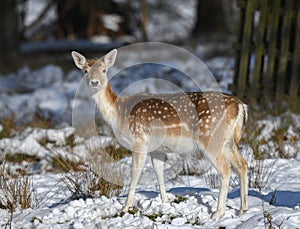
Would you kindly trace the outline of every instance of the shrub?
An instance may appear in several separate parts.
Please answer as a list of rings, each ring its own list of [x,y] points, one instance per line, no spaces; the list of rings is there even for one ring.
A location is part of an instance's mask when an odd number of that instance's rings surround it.
[[[107,197],[115,196],[119,195],[123,186],[123,175],[119,161],[115,161],[114,159],[119,157],[116,155],[111,155],[115,152],[120,152],[117,150],[113,150],[108,153],[103,149],[91,149],[87,152],[88,156],[83,165],[81,170],[76,170],[73,165],[66,160],[61,160],[62,163],[61,168],[71,168],[67,173],[62,173],[62,178],[68,189],[71,194],[70,198],[73,199],[99,197],[103,195]]]
[[[30,179],[29,175],[23,174],[24,175],[18,174],[12,174],[10,168],[6,164],[4,160],[0,164],[0,208],[8,210],[10,214],[10,218],[7,224],[7,226],[11,227],[14,212],[18,209],[22,210],[29,208],[34,208],[38,207],[38,202],[36,197],[36,193],[34,193],[32,184],[32,180]]]

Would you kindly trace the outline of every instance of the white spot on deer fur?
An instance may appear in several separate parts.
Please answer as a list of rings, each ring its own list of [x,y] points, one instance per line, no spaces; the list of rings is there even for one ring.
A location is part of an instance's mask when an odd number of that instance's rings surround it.
[[[166,117],[167,116],[163,115],[163,119],[166,119]]]
[[[207,109],[205,113],[208,114],[211,112],[208,110]]]
[[[159,114],[163,113],[159,110],[158,113]]]
[[[216,121],[216,117],[213,117],[212,120],[213,123],[217,122]]]
[[[147,111],[147,109],[143,109],[143,112],[146,113]]]
[[[164,107],[164,110],[168,110],[168,107]]]

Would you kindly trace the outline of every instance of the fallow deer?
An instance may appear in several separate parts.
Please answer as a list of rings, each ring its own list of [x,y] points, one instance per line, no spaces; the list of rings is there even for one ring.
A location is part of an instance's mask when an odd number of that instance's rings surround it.
[[[240,192],[241,204],[239,214],[243,214],[248,208],[247,198],[248,192],[247,164],[238,151],[238,144],[241,138],[247,118],[247,105],[240,101],[237,97],[219,92],[197,92],[154,94],[140,94],[124,97],[118,96],[111,88],[107,75],[108,69],[114,65],[118,50],[114,49],[101,58],[97,59],[87,59],[78,52],[73,51],[72,56],[76,66],[83,71],[86,82],[103,118],[112,128],[119,141],[132,151],[133,164],[131,182],[126,204],[122,211],[127,212],[134,204],[134,198],[136,187],[146,160],[147,152],[151,157],[152,162],[159,184],[162,202],[167,202],[168,198],[165,187],[163,175],[163,167],[167,151],[182,154],[189,154],[202,152],[215,167],[220,175],[221,182],[220,187],[217,210],[211,218],[218,219],[224,215],[230,177],[232,172],[232,165],[236,170],[240,180]]]

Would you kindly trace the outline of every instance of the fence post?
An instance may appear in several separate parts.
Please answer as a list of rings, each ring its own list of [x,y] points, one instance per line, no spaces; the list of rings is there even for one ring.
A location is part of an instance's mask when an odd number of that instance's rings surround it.
[[[257,0],[252,0],[246,2],[244,26],[243,29],[241,42],[242,42],[240,47],[242,52],[241,53],[240,62],[238,63],[239,65],[239,71],[237,76],[237,95],[242,98],[246,95],[247,78],[249,71],[249,65],[252,36],[253,25],[252,20],[253,22],[253,15],[255,7]]]
[[[300,10],[298,6],[296,14],[295,31],[295,36],[294,47],[293,60],[291,78],[289,92],[290,92],[289,97],[289,106],[291,109],[299,112],[300,104],[299,93],[300,93],[299,89],[300,85],[300,67],[299,69],[300,61]]]
[[[273,113],[278,113],[287,108],[300,110],[300,1],[290,0],[238,0],[239,5],[241,12],[241,24],[240,26],[237,50],[236,67],[234,82],[235,93],[242,98],[246,98],[250,104],[254,106],[261,105],[263,109]],[[259,17],[254,17],[256,10],[259,11]]]
[[[255,108],[257,105],[257,99],[261,97],[260,95],[262,88],[260,84],[260,80],[262,77],[262,73],[264,62],[263,57],[264,59],[265,47],[265,40],[264,42],[267,22],[268,10],[268,0],[260,0],[259,5],[260,14],[259,21],[256,38],[255,41],[255,59],[252,74],[252,76],[250,76],[251,81],[250,83],[251,95],[255,95],[251,97],[251,103]]]
[[[277,41],[279,24],[280,12],[280,0],[274,0],[268,4],[270,4],[270,12],[268,20],[268,32],[267,30],[268,41],[267,56],[268,56],[266,72],[263,78],[264,92],[264,98],[265,108],[270,109],[271,104],[272,100],[274,97],[274,82],[275,78],[274,76],[276,67],[277,57],[278,52],[277,49]]]
[[[283,13],[282,18],[283,16],[283,22],[280,37],[281,43],[279,61],[279,66],[277,76],[275,101],[275,111],[277,114],[280,110],[282,103],[284,99],[285,91],[285,82],[287,79],[286,75],[289,56],[290,35],[291,33],[291,26],[293,14],[293,0],[284,0],[285,4]]]

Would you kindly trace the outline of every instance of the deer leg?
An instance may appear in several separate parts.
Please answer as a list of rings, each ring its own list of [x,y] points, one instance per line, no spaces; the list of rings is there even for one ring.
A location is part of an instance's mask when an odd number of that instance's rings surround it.
[[[166,155],[163,153],[150,153],[152,162],[157,178],[159,185],[162,202],[166,203],[167,201],[168,203],[168,198],[165,187],[163,174],[164,170],[164,163]]]
[[[218,219],[222,217],[225,213],[225,206],[227,198],[228,190],[229,186],[229,182],[232,170],[231,171],[231,166],[229,162],[225,156],[223,150],[219,156],[215,159],[214,164],[220,175],[221,184],[219,194],[217,210],[212,216],[213,219]]]
[[[248,195],[248,179],[247,174],[248,172],[247,163],[242,157],[239,153],[236,145],[234,145],[233,150],[230,156],[230,160],[233,166],[237,172],[239,177],[240,183],[240,195],[241,201],[240,212],[239,210],[240,215],[244,213],[244,212],[248,210],[248,203],[247,199]]]
[[[129,192],[126,204],[122,211],[123,212],[127,212],[129,208],[133,206],[134,204],[134,197],[137,184],[144,166],[146,159],[147,155],[146,153],[138,152],[134,152],[132,155],[133,168],[132,169],[132,177]]]

